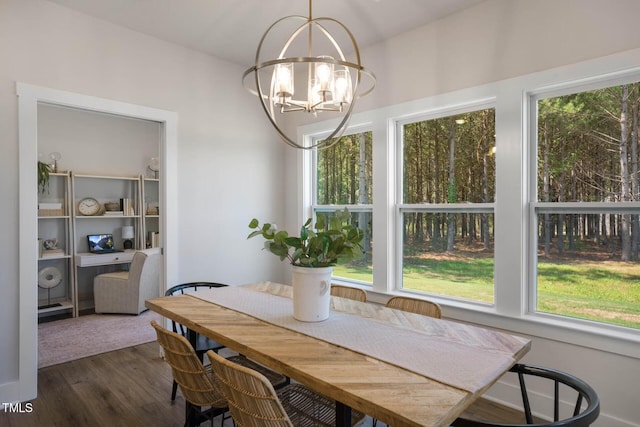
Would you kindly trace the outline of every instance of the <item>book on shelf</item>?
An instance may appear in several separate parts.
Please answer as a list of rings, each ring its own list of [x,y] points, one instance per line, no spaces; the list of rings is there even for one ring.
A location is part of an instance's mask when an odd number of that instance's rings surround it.
[[[155,232],[151,231],[152,232],[148,232],[148,239],[147,243],[149,248],[156,248],[160,246],[159,241],[159,232]]]
[[[38,205],[38,215],[42,217],[43,216],[64,216],[64,209],[62,203],[56,202],[39,202]]]
[[[38,204],[38,208],[41,209],[54,210],[58,209],[62,209],[62,203],[58,202],[41,202],[39,203]]]
[[[124,216],[124,212],[122,211],[105,211],[104,214],[104,216]]]
[[[120,209],[123,213],[123,215],[128,216],[134,216],[135,212],[133,204],[130,198],[123,198],[121,199],[120,200]]]

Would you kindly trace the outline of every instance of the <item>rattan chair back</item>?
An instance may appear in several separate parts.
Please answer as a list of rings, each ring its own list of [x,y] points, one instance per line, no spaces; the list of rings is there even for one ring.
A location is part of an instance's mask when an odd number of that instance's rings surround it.
[[[367,294],[363,289],[341,285],[331,284],[331,295],[334,296],[345,298],[362,302],[366,302],[367,298]]]
[[[214,375],[207,371],[199,359],[190,343],[181,335],[165,329],[154,321],[150,322],[156,331],[158,342],[163,349],[165,359],[172,369],[174,379],[178,384],[186,401],[197,406],[210,406],[216,408],[225,408],[227,404]]]
[[[441,309],[439,304],[431,301],[407,297],[401,296],[396,296],[388,300],[386,307],[392,308],[437,318],[441,318]]]
[[[279,399],[275,390],[269,381],[261,374],[253,370],[229,361],[210,350],[207,354],[211,362],[214,374],[217,378],[228,403],[229,410],[236,424],[240,427],[276,427],[285,426],[292,427],[293,425]]]
[[[275,390],[267,378],[255,370],[236,364],[232,360],[224,358],[210,350],[207,355],[212,364],[213,370],[224,393],[232,416],[239,427],[281,427],[285,426],[308,427],[334,427],[336,423],[336,405],[334,401],[322,395],[299,383],[292,383]],[[358,425],[364,420],[365,415],[359,411],[351,409],[351,425]]]

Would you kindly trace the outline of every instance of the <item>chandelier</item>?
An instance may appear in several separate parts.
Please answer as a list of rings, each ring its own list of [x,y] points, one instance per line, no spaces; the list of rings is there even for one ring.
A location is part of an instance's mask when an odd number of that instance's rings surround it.
[[[244,87],[258,97],[267,116],[284,142],[293,147],[302,149],[327,148],[335,144],[346,130],[357,98],[362,97],[370,93],[375,88],[375,76],[361,65],[359,48],[353,35],[341,22],[329,17],[312,18],[312,0],[309,0],[309,17],[297,15],[286,16],[273,23],[262,36],[255,55],[255,65],[245,71],[242,78]],[[292,113],[308,113],[313,117],[326,119],[335,118],[339,123],[324,140],[304,144],[297,143],[297,137],[291,137],[287,134],[284,117]],[[289,37],[278,43],[279,54],[275,59],[263,60],[263,49],[268,49],[268,44],[277,38],[275,34],[284,28]],[[329,29],[339,31],[349,47],[343,51],[334,35],[330,34]],[[255,87],[247,87],[248,77],[253,74]],[[361,83],[366,76],[367,86]],[[351,55],[351,60],[346,57],[345,52]]]

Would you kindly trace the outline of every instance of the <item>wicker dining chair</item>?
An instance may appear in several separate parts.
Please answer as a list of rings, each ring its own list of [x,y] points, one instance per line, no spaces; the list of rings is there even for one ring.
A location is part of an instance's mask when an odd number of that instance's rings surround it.
[[[170,288],[165,292],[165,296],[169,296],[189,294],[197,292],[198,290],[215,288],[228,286],[224,284],[211,282],[192,282],[176,285]],[[196,334],[195,353],[202,362],[205,353],[210,350],[217,351],[225,347],[223,345],[200,334]],[[178,333],[186,338],[187,338],[187,329],[182,325],[175,321],[171,321],[173,332]],[[175,400],[177,389],[177,382],[174,380],[172,385],[171,400]]]
[[[233,356],[235,362],[244,366],[257,370],[267,377],[274,387],[278,388],[287,384],[290,382],[289,378],[281,374],[271,370],[243,356]],[[165,296],[182,295],[196,293],[200,290],[225,287],[229,285],[212,282],[191,282],[173,286],[165,292]],[[196,340],[195,351],[198,358],[202,361],[206,352],[210,350],[217,352],[223,348],[223,345],[201,334],[196,334]],[[187,338],[187,328],[176,322],[171,320],[173,332],[177,333]],[[175,400],[177,389],[177,382],[174,380],[172,387],[171,400]]]
[[[228,411],[226,399],[222,393],[217,380],[210,370],[204,367],[191,345],[183,336],[163,328],[155,321],[151,321],[151,325],[156,331],[158,342],[164,351],[164,358],[171,367],[174,380],[178,383],[186,402],[185,425],[198,425],[201,420],[208,418],[213,426],[213,420],[216,416],[221,415]],[[201,411],[200,407],[210,407],[205,411]],[[221,426],[224,421],[224,417]]]
[[[441,307],[436,303],[431,301],[407,297],[401,296],[395,296],[388,300],[386,304],[386,307],[424,315],[436,318],[441,318]]]
[[[334,296],[345,298],[362,302],[366,302],[367,298],[367,295],[365,290],[358,288],[340,285],[332,284],[331,287],[331,295]]]
[[[214,374],[217,378],[228,403],[230,412],[236,424],[240,427],[279,427],[308,426],[331,427],[335,426],[336,419],[335,402],[298,383],[292,383],[276,391],[265,377],[258,372],[239,365],[211,351],[206,354],[211,361]],[[351,421],[353,426],[359,423],[364,419],[364,414],[352,409]]]
[[[212,384],[208,384],[206,379],[197,378],[202,375],[202,369],[209,375],[209,379],[213,378],[210,365],[203,365],[190,343],[180,334],[164,329],[154,321],[150,322],[154,328],[158,337],[158,341],[165,353],[165,359],[172,368],[174,381],[180,388],[185,399],[188,403],[187,424],[191,416],[202,418],[198,412],[194,410],[189,411],[189,406],[212,406],[211,410],[207,413],[211,419],[227,411],[226,406],[226,401],[221,393],[216,379]],[[273,387],[280,388],[289,384],[290,380],[286,376],[265,367],[242,355],[235,355],[227,358],[234,363],[261,373]],[[199,392],[206,391],[207,395],[203,398]],[[219,402],[214,397],[221,399]]]

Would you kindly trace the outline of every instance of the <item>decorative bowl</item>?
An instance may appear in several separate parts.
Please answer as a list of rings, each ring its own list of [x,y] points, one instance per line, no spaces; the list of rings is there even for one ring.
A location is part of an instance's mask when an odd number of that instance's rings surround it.
[[[118,211],[120,208],[120,204],[116,202],[108,202],[104,204],[106,212],[107,211]]]

